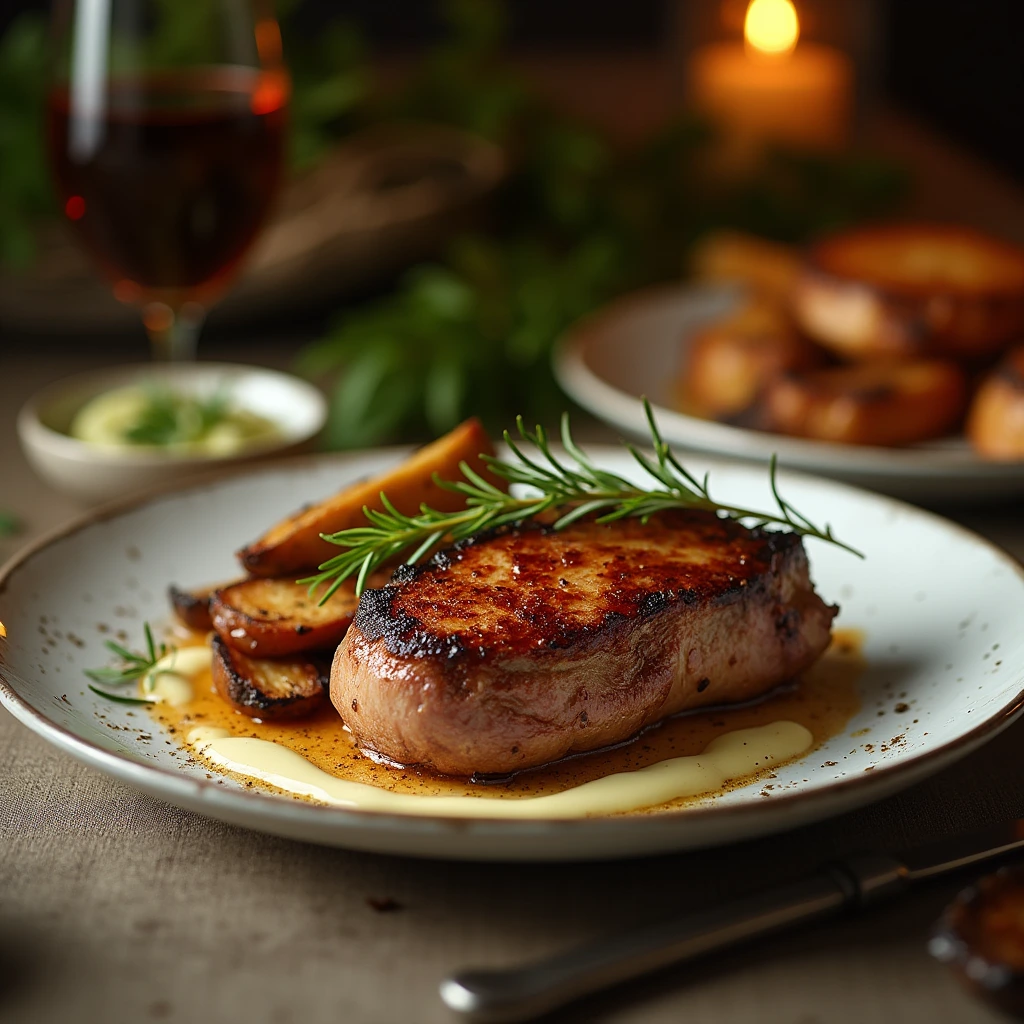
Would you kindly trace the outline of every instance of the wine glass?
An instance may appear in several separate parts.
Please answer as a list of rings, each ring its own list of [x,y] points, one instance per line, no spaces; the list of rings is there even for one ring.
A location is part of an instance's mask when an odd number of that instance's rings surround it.
[[[282,63],[280,34],[269,5],[261,0],[56,0],[53,17],[55,60],[46,113],[49,151],[65,217],[122,302],[138,304],[157,359],[194,359],[197,334],[206,310],[226,288],[267,217],[282,178],[289,79]]]

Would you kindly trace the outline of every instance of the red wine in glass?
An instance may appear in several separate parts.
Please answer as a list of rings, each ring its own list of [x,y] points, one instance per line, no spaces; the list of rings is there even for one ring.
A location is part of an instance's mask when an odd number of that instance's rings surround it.
[[[194,353],[195,333],[204,310],[224,291],[266,220],[282,179],[289,79],[276,59],[248,64],[206,64],[150,70],[134,75],[94,74],[92,83],[73,72],[55,84],[48,97],[47,131],[50,155],[66,220],[113,287],[117,299],[139,304],[158,358],[187,358]],[[254,24],[254,38],[275,39],[265,20]]]

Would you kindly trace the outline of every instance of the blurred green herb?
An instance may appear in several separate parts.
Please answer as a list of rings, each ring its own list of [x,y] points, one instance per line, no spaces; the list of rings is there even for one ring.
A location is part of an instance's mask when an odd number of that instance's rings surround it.
[[[122,73],[136,72],[139,67],[169,68],[194,65],[201,62],[216,64],[219,59],[219,37],[225,27],[221,24],[222,12],[216,3],[183,3],[179,0],[149,0],[144,11],[149,27],[140,53],[135,35],[123,36],[118,34],[119,25],[116,18],[112,24],[111,55],[111,67]],[[126,18],[122,23],[133,31],[138,27]]]
[[[598,132],[554,114],[502,59],[507,7],[498,0],[445,0],[446,38],[425,54],[396,96],[373,95],[366,51],[356,30],[338,19],[312,33],[300,23],[301,0],[283,0],[278,6],[293,89],[290,114],[292,170],[312,169],[345,132],[379,119],[416,118],[453,124],[498,142],[508,154],[511,171],[493,205],[487,234],[456,237],[439,260],[410,269],[392,294],[341,316],[327,335],[301,353],[299,369],[328,383],[332,396],[327,444],[346,448],[443,432],[471,411],[482,414],[493,427],[521,412],[537,421],[556,414],[563,404],[549,369],[552,344],[569,324],[615,295],[648,284],[679,277],[689,245],[710,229],[733,228],[796,244],[819,232],[887,213],[906,191],[905,175],[885,162],[863,157],[828,158],[778,150],[766,153],[760,167],[743,182],[725,184],[707,172],[705,157],[715,135],[708,125],[690,121],[672,125],[640,149],[618,152]],[[26,14],[0,39],[0,264],[25,266],[32,258],[34,224],[53,209],[43,153],[43,109],[46,86],[42,19]],[[164,27],[155,45],[170,63],[189,50],[198,19],[210,16],[192,4],[157,0]]]
[[[447,30],[445,38],[425,54],[406,86],[384,111],[385,115],[445,122],[503,144],[511,143],[509,132],[523,115],[537,106],[537,100],[523,82],[501,63],[500,52],[507,28],[506,6],[498,0],[443,0],[439,7]]]
[[[304,34],[294,26],[298,4],[295,0],[277,4],[284,40],[285,57],[293,84],[289,110],[290,144],[290,162],[294,172],[305,171],[315,166],[346,131],[351,129],[366,118],[365,105],[370,95],[367,56],[362,36],[347,21],[335,21],[316,33]]]
[[[14,536],[22,531],[23,525],[18,517],[13,513],[4,510],[0,510],[0,538]]]
[[[131,444],[167,446],[198,441],[207,435],[212,428],[232,417],[232,408],[227,391],[219,390],[209,397],[199,398],[180,394],[170,389],[154,386],[146,390],[146,404],[140,411],[137,421],[124,432],[124,439]]]
[[[308,347],[298,359],[299,371],[328,383],[333,398],[325,442],[331,447],[354,447],[437,434],[474,412],[495,428],[519,412],[536,421],[556,415],[564,403],[552,378],[550,359],[553,342],[571,323],[614,296],[637,287],[680,277],[689,246],[708,230],[732,227],[790,243],[888,211],[905,191],[904,175],[887,163],[863,157],[828,158],[774,149],[748,179],[731,185],[715,180],[704,159],[715,137],[711,127],[692,119],[673,124],[638,149],[617,153],[599,133],[549,111],[500,60],[504,7],[496,0],[448,0],[448,39],[423,59],[405,91],[392,103],[391,114],[450,122],[503,144],[513,168],[491,211],[488,236],[460,236],[449,245],[442,260],[412,268],[389,295],[342,315],[324,338]]]
[[[44,119],[47,74],[45,20],[35,13],[24,13],[14,20],[0,39],[0,264],[16,268],[29,267],[36,253],[35,228],[40,218],[53,213],[54,203],[44,159]]]

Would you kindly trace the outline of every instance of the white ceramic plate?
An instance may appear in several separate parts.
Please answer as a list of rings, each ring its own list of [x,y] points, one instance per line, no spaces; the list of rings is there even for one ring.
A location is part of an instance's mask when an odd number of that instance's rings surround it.
[[[803,759],[782,768],[768,798],[759,784],[737,789],[684,811],[651,816],[532,822],[423,819],[336,809],[246,790],[229,779],[209,779],[205,768],[189,765],[141,710],[112,705],[86,691],[82,670],[108,662],[100,626],[123,628],[136,643],[144,620],[166,620],[166,584],[199,585],[237,573],[231,551],[293,508],[401,458],[395,451],[294,461],[93,514],[25,551],[0,572],[0,615],[9,637],[0,641],[0,700],[19,720],[74,757],[159,798],[243,826],[322,843],[384,852],[453,858],[542,860],[607,858],[693,848],[786,829],[884,797],[966,754],[1006,726],[1020,711],[1024,684],[1024,569],[984,540],[931,514],[830,481],[782,474],[783,493],[813,519],[830,521],[839,536],[867,552],[866,561],[819,542],[809,541],[814,578],[822,595],[843,605],[838,625],[863,628],[868,668],[861,681],[863,706],[846,731]],[[693,459],[694,470],[710,469],[713,495],[765,507],[771,499],[763,468]],[[592,454],[611,468],[627,471],[628,460],[619,449],[594,449]]]
[[[659,426],[668,441],[691,450],[765,462],[776,452],[782,465],[817,473],[900,497],[920,501],[956,501],[993,499],[1024,493],[1024,462],[993,462],[979,458],[963,439],[951,439],[903,448],[855,446],[805,440],[740,428],[676,412],[672,395],[690,336],[697,327],[729,310],[741,294],[735,287],[678,285],[648,290],[622,298],[573,327],[555,351],[554,366],[557,379],[567,394],[594,415],[633,435],[650,436],[638,397],[646,395],[654,404]]]

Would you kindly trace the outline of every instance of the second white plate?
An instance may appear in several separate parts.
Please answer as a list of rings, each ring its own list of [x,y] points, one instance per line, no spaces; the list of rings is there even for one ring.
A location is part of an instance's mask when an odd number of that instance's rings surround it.
[[[907,499],[920,501],[989,500],[1024,494],[1024,462],[993,462],[979,458],[961,438],[902,448],[867,447],[812,441],[745,429],[686,415],[674,409],[672,394],[690,335],[700,325],[725,313],[738,299],[736,287],[675,285],[627,295],[584,320],[568,332],[555,352],[555,375],[566,393],[595,416],[636,437],[650,436],[638,397],[647,396],[654,404],[659,426],[667,440],[683,448],[750,460],[767,461],[774,452],[782,465],[814,472]]]

